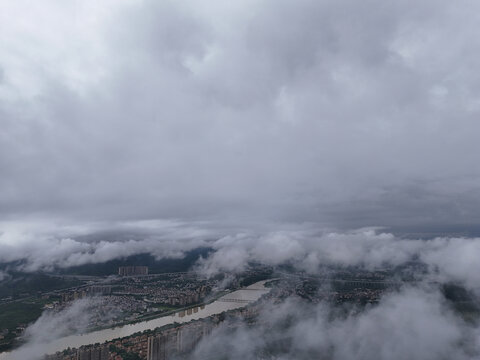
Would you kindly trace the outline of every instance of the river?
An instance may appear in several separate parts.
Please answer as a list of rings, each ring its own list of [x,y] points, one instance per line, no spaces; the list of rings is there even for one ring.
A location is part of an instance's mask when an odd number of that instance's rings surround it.
[[[127,325],[95,331],[89,333],[72,335],[53,340],[48,343],[40,343],[30,342],[18,349],[10,352],[0,354],[0,360],[26,360],[25,356],[37,356],[43,354],[51,354],[69,348],[77,348],[83,345],[102,343],[117,338],[129,336],[135,333],[159,327],[176,322],[183,323],[204,318],[230,310],[241,308],[257,300],[263,295],[271,290],[263,285],[269,280],[264,280],[251,285],[242,289],[234,291],[223,296],[213,302],[203,306],[197,307],[187,310],[179,311],[173,314],[154,319]]]

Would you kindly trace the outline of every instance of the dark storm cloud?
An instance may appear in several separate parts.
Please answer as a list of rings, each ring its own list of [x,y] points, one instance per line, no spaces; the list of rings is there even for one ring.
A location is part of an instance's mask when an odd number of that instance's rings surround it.
[[[0,199],[3,218],[54,216],[62,218],[124,220],[161,217],[200,218],[264,218],[295,221],[307,219],[349,228],[368,225],[453,224],[474,223],[479,206],[478,169],[476,165],[479,100],[479,79],[476,71],[480,44],[475,30],[478,19],[477,3],[465,0],[454,6],[447,1],[401,2],[312,1],[250,1],[234,4],[161,1],[74,2],[65,4],[54,1],[38,4],[20,2],[2,4],[0,65],[3,71],[0,93],[1,132],[0,137]]]

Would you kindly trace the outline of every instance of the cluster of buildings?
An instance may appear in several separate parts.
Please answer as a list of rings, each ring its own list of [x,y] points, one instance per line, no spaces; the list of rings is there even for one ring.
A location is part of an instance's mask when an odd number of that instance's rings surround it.
[[[62,300],[61,302],[56,301],[45,305],[44,308],[57,312],[62,311],[69,307],[72,301],[89,296],[95,296],[93,301],[89,310],[89,318],[88,327],[93,328],[111,326],[128,321],[132,321],[138,316],[149,311],[149,304],[141,299],[138,299],[133,296],[125,295],[115,295],[111,294],[111,287],[98,286],[92,291],[74,291],[61,294]]]
[[[88,291],[89,295],[94,295],[92,296],[99,295],[110,295],[112,292],[112,286],[110,285],[92,285],[94,286],[90,286]]]
[[[82,298],[86,297],[88,293],[87,292],[86,290],[74,290],[76,291],[66,292],[61,294],[61,301],[64,303],[77,300]]]
[[[112,293],[112,285],[91,285],[93,286],[86,287],[72,291],[63,293],[61,294],[61,298],[62,302],[67,302],[76,300],[90,296],[104,295],[108,295]]]
[[[184,306],[195,303],[198,303],[200,299],[204,297],[206,295],[202,295],[196,292],[192,292],[194,293],[181,294],[177,295],[169,296],[167,302],[169,305],[176,306]]]
[[[369,303],[377,303],[384,292],[384,290],[378,289],[359,288],[355,288],[348,291],[339,292],[335,292],[331,295],[331,299],[332,299],[338,304],[345,302]]]
[[[153,330],[149,330],[126,337],[110,341],[100,345],[83,346],[78,349],[70,349],[51,355],[44,356],[44,360],[121,360],[133,358],[138,358],[144,360],[165,360],[179,358],[193,351],[196,345],[200,342],[202,338],[209,335],[215,327],[219,326],[225,320],[225,314],[217,314],[201,320],[196,320],[180,325],[179,324],[171,325]],[[230,319],[241,318],[254,318],[258,313],[258,309],[253,307],[234,310],[228,312]],[[236,326],[235,321],[231,321],[228,326],[232,327]]]
[[[148,275],[148,267],[146,266],[123,266],[118,268],[118,275],[121,276],[135,276]]]
[[[198,303],[209,294],[214,282],[202,281],[183,275],[179,275],[175,278],[167,280],[158,280],[150,279],[147,281],[142,281],[142,278],[131,279],[122,292],[122,294],[137,295],[141,295],[150,302],[170,306],[185,306]]]
[[[172,274],[165,274],[142,276],[131,276],[113,277],[98,283],[92,283],[55,295],[59,299],[45,305],[44,308],[56,311],[64,310],[73,301],[88,297],[95,297],[94,305],[90,312],[89,328],[105,327],[113,326],[127,322],[134,321],[151,313],[159,314],[170,311],[172,307],[183,307],[199,303],[204,300],[216,283],[212,280],[200,280],[192,273],[176,273]],[[132,266],[130,267],[121,267],[118,272],[124,274],[139,273],[148,273],[148,266]]]
[[[125,321],[131,321],[148,310],[147,304],[143,301],[130,296],[107,295],[96,299],[95,304],[90,311],[90,322],[89,327],[94,328],[99,327],[112,326]]]
[[[83,346],[76,350],[72,350],[63,352],[59,352],[55,354],[51,355],[45,355],[44,360],[111,360],[109,349],[105,344],[100,346]]]
[[[176,356],[191,352],[200,340],[206,335],[210,334],[216,323],[209,321],[197,321],[178,327],[169,329],[148,338],[147,347],[147,360],[166,360]]]
[[[346,302],[363,304],[372,303],[377,303],[388,288],[395,285],[395,283],[386,281],[379,280],[347,278],[348,279],[312,279],[308,277],[301,277],[295,278],[291,277],[282,279],[266,297],[271,299],[275,302],[280,302],[284,299],[293,296],[299,297],[313,303],[319,303],[325,301],[338,305]]]

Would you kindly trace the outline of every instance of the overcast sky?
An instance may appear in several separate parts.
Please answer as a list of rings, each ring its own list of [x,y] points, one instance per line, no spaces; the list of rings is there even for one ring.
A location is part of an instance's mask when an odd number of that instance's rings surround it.
[[[325,265],[360,266],[369,270],[419,260],[428,270],[416,275],[429,283],[455,282],[480,295],[480,209],[480,0],[55,0],[0,0],[0,264],[25,259],[14,267],[0,267],[0,282],[11,280],[11,270],[39,271],[97,262],[148,252],[157,257],[182,257],[184,252],[205,245],[216,251],[196,263],[194,269],[206,275],[244,270],[250,260],[274,266],[287,263],[314,274]],[[196,358],[226,349],[233,359],[252,358],[252,351],[279,338],[274,325],[294,315],[287,333],[299,358],[330,352],[332,359],[478,359],[480,352],[480,326],[464,322],[450,310],[437,290],[419,287],[385,295],[377,306],[333,321],[323,304],[305,309],[287,304],[268,309],[265,321],[247,331],[240,328],[227,338],[216,335],[200,343]],[[27,333],[60,337],[63,327],[52,333],[52,326],[71,318],[69,310],[57,319],[43,316]]]
[[[61,221],[73,224],[97,221],[116,222],[169,218],[241,225],[251,222],[316,223],[327,227],[353,229],[369,225],[443,231],[458,225],[476,226],[480,209],[479,123],[480,111],[480,2],[472,0],[383,1],[331,0],[156,1],[144,0],[12,1],[0,0],[0,214],[2,221]]]

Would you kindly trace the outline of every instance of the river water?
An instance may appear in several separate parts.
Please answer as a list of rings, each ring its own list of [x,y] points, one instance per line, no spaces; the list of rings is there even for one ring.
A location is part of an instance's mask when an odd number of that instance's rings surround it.
[[[267,281],[261,281],[249,286],[225,295],[210,304],[174,313],[174,314],[138,323],[95,331],[90,333],[73,335],[68,336],[54,340],[48,343],[28,343],[20,348],[11,352],[0,354],[0,360],[27,360],[29,356],[38,356],[42,354],[52,354],[70,347],[75,348],[85,345],[100,343],[122,337],[126,337],[138,332],[159,327],[176,322],[183,323],[204,318],[227,311],[244,307],[249,303],[257,300],[263,295],[271,290],[264,286]]]

